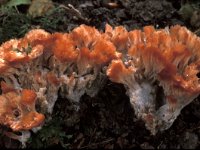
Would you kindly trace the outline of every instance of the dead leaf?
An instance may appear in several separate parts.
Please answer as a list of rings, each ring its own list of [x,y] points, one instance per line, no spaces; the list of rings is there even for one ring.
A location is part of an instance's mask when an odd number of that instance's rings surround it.
[[[28,10],[28,12],[33,18],[36,17],[44,16],[45,14],[54,8],[54,5],[52,1],[50,0],[32,0],[32,2]]]

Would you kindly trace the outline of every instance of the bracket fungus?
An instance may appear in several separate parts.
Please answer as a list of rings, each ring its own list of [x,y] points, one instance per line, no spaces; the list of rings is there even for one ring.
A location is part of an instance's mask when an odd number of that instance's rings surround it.
[[[93,27],[82,25],[73,30],[69,33],[55,33],[51,34],[41,29],[35,29],[26,34],[24,38],[16,39],[12,39],[4,43],[0,47],[0,69],[1,89],[2,93],[0,97],[0,124],[8,126],[14,131],[22,131],[32,129],[41,125],[44,120],[44,115],[51,114],[55,103],[58,97],[58,90],[60,95],[70,100],[75,103],[79,103],[81,96],[86,93],[91,96],[95,96],[107,77],[113,82],[122,83],[125,87],[130,98],[130,103],[133,107],[138,118],[141,118],[145,123],[147,128],[154,134],[160,130],[165,130],[169,128],[180,113],[181,110],[199,95],[200,91],[200,86],[199,79],[197,75],[200,70],[200,39],[194,34],[184,27],[178,25],[168,28],[155,30],[153,26],[147,26],[140,30],[127,31],[123,26],[113,28],[107,24],[105,32],[99,31]],[[35,105],[38,106],[36,111]]]

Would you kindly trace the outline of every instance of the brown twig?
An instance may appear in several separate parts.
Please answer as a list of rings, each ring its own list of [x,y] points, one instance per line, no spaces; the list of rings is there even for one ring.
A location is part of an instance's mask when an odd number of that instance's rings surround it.
[[[104,144],[108,143],[112,141],[115,141],[113,140],[115,139],[112,138],[108,139],[104,141],[96,143],[93,143],[79,148],[82,149],[89,148],[93,146]]]
[[[58,6],[61,8],[63,8],[68,11],[74,15],[78,18],[86,22],[87,23],[89,23],[89,19],[82,16],[81,12],[74,7],[73,5],[69,4],[66,6],[62,4]]]
[[[194,32],[195,34],[200,35],[200,28],[195,31]]]

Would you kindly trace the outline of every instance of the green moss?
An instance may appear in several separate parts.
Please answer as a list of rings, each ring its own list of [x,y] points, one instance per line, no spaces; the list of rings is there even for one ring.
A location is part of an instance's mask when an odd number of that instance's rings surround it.
[[[63,123],[58,119],[54,118],[54,119],[50,121],[46,124],[44,125],[42,129],[35,134],[32,134],[32,135],[28,142],[27,146],[31,148],[45,148],[57,145],[63,148],[68,148],[69,144],[70,145],[68,142],[72,137],[72,135],[66,135],[63,128],[62,129]]]
[[[63,27],[63,25],[67,22],[66,13],[62,8],[58,7],[54,8],[42,17],[37,17],[33,18],[25,12],[20,11],[15,7],[8,7],[2,6],[0,9],[0,44],[10,39],[23,37],[29,30],[36,28],[40,28],[44,29],[49,32],[61,31],[65,30]]]
[[[0,18],[0,43],[4,42],[12,38],[17,38],[23,36],[31,27],[31,20],[26,14],[20,13],[14,8],[1,7],[0,12],[1,17]]]

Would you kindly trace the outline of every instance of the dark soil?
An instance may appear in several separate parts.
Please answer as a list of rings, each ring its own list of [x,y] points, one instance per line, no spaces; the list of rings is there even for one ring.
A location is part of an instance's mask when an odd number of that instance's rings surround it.
[[[59,98],[55,106],[52,118],[39,133],[33,133],[31,138],[27,145],[27,148],[76,148],[81,149],[85,148],[89,149],[96,148],[106,148],[110,149],[117,148],[166,149],[170,148],[179,149],[196,149],[200,148],[200,102],[198,98],[182,110],[181,114],[174,123],[171,128],[154,136],[145,128],[143,121],[136,119],[134,112],[130,105],[129,100],[123,85],[114,83],[108,80],[106,84],[94,99],[86,95],[83,96],[80,103],[80,108],[77,112],[71,103],[65,99]],[[158,28],[162,28],[177,24],[183,25],[193,31],[197,30],[190,23],[182,18],[178,12],[181,7],[181,0],[93,0],[54,0],[56,6],[61,4],[65,6],[70,4],[82,14],[78,15],[73,11],[62,9],[44,17],[30,18],[23,14],[24,7],[17,8],[22,12],[13,20],[13,16],[5,13],[0,15],[0,43],[11,38],[23,36],[26,32],[32,28],[40,27],[50,32],[65,32],[70,31],[74,28],[82,24],[86,24],[104,30],[105,24],[107,23],[113,26],[124,25],[127,30],[140,29],[146,25],[152,25]],[[20,144],[2,135],[0,142],[0,147],[13,148],[19,148]],[[23,30],[18,30],[23,27]]]

